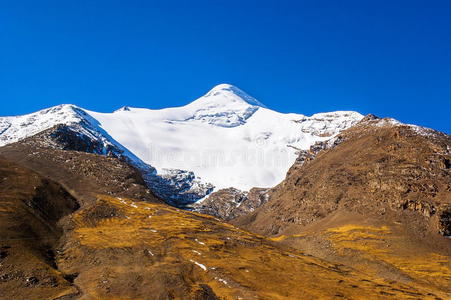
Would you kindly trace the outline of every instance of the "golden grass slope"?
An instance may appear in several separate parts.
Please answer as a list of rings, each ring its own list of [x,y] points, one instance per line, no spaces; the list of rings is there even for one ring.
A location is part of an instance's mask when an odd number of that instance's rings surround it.
[[[389,227],[385,226],[378,227],[370,226],[362,226],[349,224],[335,228],[331,228],[327,230],[327,237],[332,243],[334,248],[338,251],[340,255],[358,255],[369,260],[377,261],[381,261],[388,265],[392,266],[418,282],[426,286],[435,286],[451,293],[451,258],[447,256],[432,252],[410,252],[403,251],[397,247],[387,247],[386,240],[395,240],[401,238],[393,234]],[[396,243],[389,243],[393,245]]]
[[[382,280],[375,275],[365,275],[348,268],[306,255],[290,248],[282,247],[262,237],[220,222],[212,217],[185,211],[163,205],[138,202],[128,199],[99,195],[97,203],[83,208],[72,215],[71,226],[57,259],[59,269],[76,277],[74,284],[81,290],[81,299],[330,299],[334,298],[357,299],[433,299],[446,298],[445,294],[435,291]],[[331,236],[350,231],[338,229],[330,232]],[[337,243],[344,241],[342,237],[336,236]]]

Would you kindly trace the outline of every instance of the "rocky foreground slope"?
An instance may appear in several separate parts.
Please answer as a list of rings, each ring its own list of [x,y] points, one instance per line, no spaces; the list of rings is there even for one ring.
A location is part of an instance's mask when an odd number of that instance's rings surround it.
[[[303,151],[283,182],[267,192],[269,200],[253,212],[231,221],[253,232],[269,236],[274,240],[317,256],[391,279],[403,282],[435,287],[449,293],[451,284],[451,198],[451,136],[442,133],[414,126],[403,125],[391,119],[379,119],[369,115],[357,125],[345,131],[327,143],[317,143],[308,151]]]
[[[151,203],[132,198],[119,197],[117,193],[101,194],[94,190],[78,193],[77,189],[69,191],[61,184],[14,163],[0,159],[0,281],[1,299],[255,299],[356,298],[437,299],[446,295],[434,289],[419,288],[367,275],[341,265],[331,263],[306,255],[299,251],[281,246],[274,242],[224,223],[211,217],[176,209],[165,204]],[[102,157],[90,161],[95,171],[104,168]],[[80,199],[76,195],[86,195],[89,191],[92,197]],[[101,167],[96,169],[97,162]]]

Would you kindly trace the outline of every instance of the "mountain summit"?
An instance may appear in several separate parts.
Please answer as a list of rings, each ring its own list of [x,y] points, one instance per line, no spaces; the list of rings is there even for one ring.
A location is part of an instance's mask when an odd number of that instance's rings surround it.
[[[227,84],[220,84],[211,89],[208,93],[187,105],[184,107],[192,114],[188,119],[197,120],[217,126],[224,127],[234,127],[245,124],[248,118],[252,116],[258,109],[266,106],[237,87]]]
[[[266,107],[266,106],[242,90],[232,85],[223,83],[225,84],[220,84],[214,87],[204,96],[197,100],[205,99],[209,99],[210,101],[221,102],[229,101],[230,102],[244,102],[250,105],[255,106]]]

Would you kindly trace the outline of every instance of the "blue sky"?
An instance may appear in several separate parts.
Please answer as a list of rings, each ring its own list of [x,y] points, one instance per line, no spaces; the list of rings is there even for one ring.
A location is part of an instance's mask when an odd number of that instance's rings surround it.
[[[124,105],[152,108],[183,105],[200,96],[219,83],[231,83],[246,91],[274,110],[309,114],[337,110],[351,110],[396,118],[404,122],[413,123],[451,133],[451,1],[360,1],[301,1],[230,0],[186,1],[82,1],[40,1],[0,0],[0,115],[22,114],[62,103],[72,103],[88,109],[107,112]]]

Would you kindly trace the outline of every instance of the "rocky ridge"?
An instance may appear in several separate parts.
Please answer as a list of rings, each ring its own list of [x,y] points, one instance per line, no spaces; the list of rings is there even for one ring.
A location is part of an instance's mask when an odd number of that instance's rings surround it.
[[[188,208],[198,212],[211,215],[226,221],[229,221],[243,215],[247,215],[268,201],[268,197],[267,193],[268,189],[256,188],[251,189],[249,192],[243,191],[233,188],[226,189],[222,189],[211,194],[204,200],[195,203],[189,206]]]

